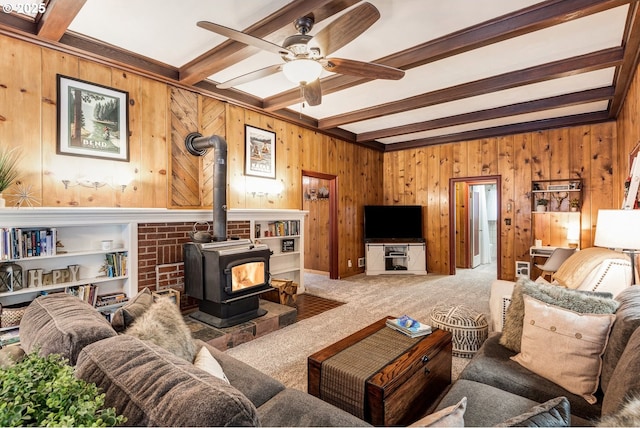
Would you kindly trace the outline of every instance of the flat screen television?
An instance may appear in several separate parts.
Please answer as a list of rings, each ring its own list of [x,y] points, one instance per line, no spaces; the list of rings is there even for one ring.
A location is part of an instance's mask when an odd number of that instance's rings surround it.
[[[399,240],[403,239],[408,240],[423,240],[422,219],[422,207],[419,205],[368,205],[364,207],[364,237],[366,241],[375,240]]]

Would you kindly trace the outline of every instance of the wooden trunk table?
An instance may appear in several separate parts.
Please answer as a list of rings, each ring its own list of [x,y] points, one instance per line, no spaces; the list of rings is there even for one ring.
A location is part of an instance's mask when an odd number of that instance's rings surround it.
[[[439,399],[448,388],[451,382],[452,347],[451,333],[436,328],[431,335],[411,338],[386,326],[387,317],[308,357],[308,393],[349,412],[374,425],[408,425],[423,416]]]

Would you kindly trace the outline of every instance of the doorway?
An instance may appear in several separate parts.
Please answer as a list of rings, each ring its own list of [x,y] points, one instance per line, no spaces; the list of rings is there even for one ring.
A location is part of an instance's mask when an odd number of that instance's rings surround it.
[[[305,244],[304,253],[304,270],[320,273],[328,273],[330,279],[338,279],[338,255],[337,220],[337,176],[302,170],[303,210],[310,212],[305,221],[304,240]]]
[[[457,268],[472,269],[495,270],[496,275],[501,271],[499,230],[500,220],[500,176],[485,176],[481,177],[457,178],[450,180],[451,197],[450,212],[450,266],[450,273],[455,274]]]

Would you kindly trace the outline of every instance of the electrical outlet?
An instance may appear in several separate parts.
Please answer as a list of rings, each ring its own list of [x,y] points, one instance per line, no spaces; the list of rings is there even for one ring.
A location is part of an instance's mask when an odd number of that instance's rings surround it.
[[[365,267],[365,259],[364,257],[360,257],[359,259],[358,257],[358,267]]]
[[[348,267],[350,268],[352,267],[352,263],[351,259],[348,259]]]

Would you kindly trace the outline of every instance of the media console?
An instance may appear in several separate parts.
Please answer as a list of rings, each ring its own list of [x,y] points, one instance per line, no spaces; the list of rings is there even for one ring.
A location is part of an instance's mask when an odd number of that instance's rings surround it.
[[[424,241],[420,242],[403,242],[399,241],[395,242],[377,242],[365,242],[366,256],[366,275],[394,274],[411,274],[426,275],[426,244]]]

